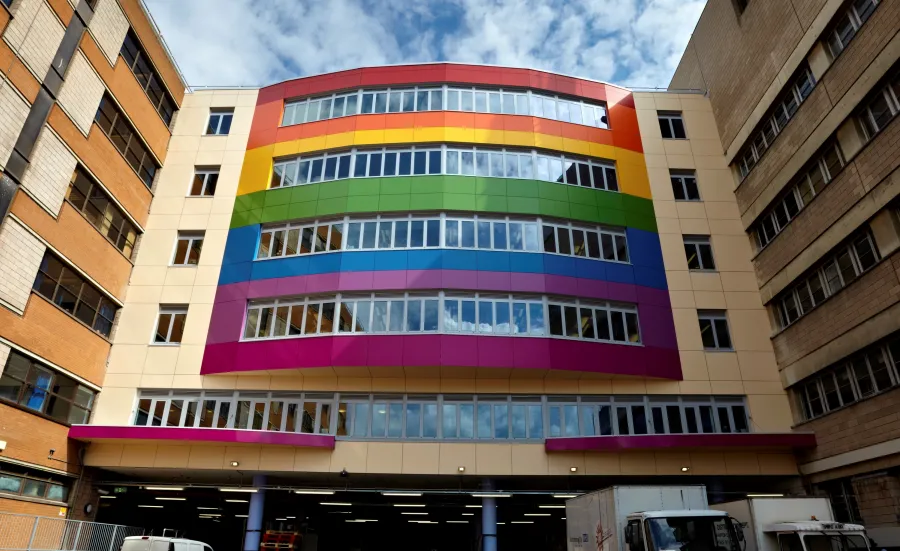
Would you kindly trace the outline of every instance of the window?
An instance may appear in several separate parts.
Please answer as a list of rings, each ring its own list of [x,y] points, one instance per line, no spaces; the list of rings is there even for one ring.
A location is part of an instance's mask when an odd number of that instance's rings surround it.
[[[209,168],[200,168],[196,168],[189,193],[189,196],[209,197],[214,196],[219,176],[219,167]]]
[[[423,439],[440,440],[542,440],[549,437],[722,433],[742,433],[751,432],[744,398],[735,396],[549,396],[470,394],[341,394],[317,392],[298,392],[210,391],[190,392],[174,391],[141,391],[132,425],[154,426],[220,428],[334,435],[345,440]]]
[[[897,369],[900,365],[900,340],[895,333],[885,341],[870,346],[821,371],[793,387],[794,394],[798,399],[805,419],[812,419],[853,404],[860,400],[895,388],[900,382],[900,374]]]
[[[211,109],[206,132],[206,135],[228,135],[231,127],[233,116],[233,109]]]
[[[453,292],[432,294],[384,295],[379,294],[314,296],[251,302],[248,307],[243,339],[285,338],[326,334],[375,333],[422,333],[475,334],[524,337],[529,336],[571,338],[633,344],[641,343],[637,310],[635,305],[577,300],[563,301],[554,299],[545,305],[545,297],[534,295],[469,294]]]
[[[102,130],[148,188],[152,186],[153,180],[159,166],[131,124],[108,94],[104,94],[94,120]]]
[[[159,74],[154,67],[152,61],[142,47],[138,38],[133,30],[129,29],[122,45],[120,53],[155,109],[168,127],[176,109],[175,101],[168,92]]]
[[[880,258],[877,248],[868,232],[864,231],[850,238],[848,242],[840,246],[811,272],[801,277],[800,282],[777,297],[775,302],[782,329],[787,327],[819,305],[825,300],[845,287],[865,272],[877,264]]]
[[[9,494],[49,500],[60,502],[67,502],[69,487],[59,482],[55,482],[51,479],[41,478],[37,476],[30,476],[24,468],[19,472],[10,472],[17,467],[10,464],[4,464],[4,470],[0,470],[0,494]]]
[[[204,237],[203,233],[183,232],[179,232],[176,242],[174,257],[172,263],[174,265],[181,265],[185,266],[198,264],[201,252]]]
[[[522,90],[493,90],[453,87],[427,87],[375,90],[369,89],[286,102],[282,118],[282,126],[325,120],[332,118],[362,114],[445,110],[516,115],[528,115],[608,129],[606,105],[570,100],[545,94]]]
[[[673,189],[674,196],[676,201],[701,201],[695,173],[694,171],[670,171],[670,177]]]
[[[834,179],[844,166],[843,156],[836,141],[829,141],[825,146],[800,172],[782,196],[761,216],[759,221],[752,227],[751,232],[755,237],[757,246],[761,249],[773,240],[775,236],[782,232],[787,224]]]
[[[823,34],[823,38],[827,43],[832,58],[836,58],[848,45],[856,35],[863,24],[867,21],[878,6],[881,0],[851,0],[843,12],[839,13],[831,28]]]
[[[684,247],[689,270],[715,270],[715,266],[713,258],[711,245],[708,236],[684,236]]]
[[[92,181],[80,167],[76,167],[71,179],[67,192],[66,198],[71,205],[83,214],[88,221],[118,249],[128,258],[132,256],[137,236],[137,230],[130,220],[100,185]]]
[[[778,97],[769,113],[762,120],[756,129],[749,137],[746,144],[736,157],[736,164],[742,181],[758,163],[763,155],[773,144],[775,139],[798,110],[801,105],[814,89],[816,82],[808,66],[804,63],[797,71],[790,81],[785,91]]]
[[[729,351],[733,350],[731,339],[726,316],[724,311],[699,311],[698,315],[702,341],[705,350],[720,350]]]
[[[897,96],[900,92],[900,72],[893,74],[892,81],[887,85],[882,85],[865,101],[858,117],[866,132],[866,137],[870,140],[887,126],[900,111],[900,101]]]
[[[860,513],[857,499],[851,479],[847,478],[825,482],[818,486],[825,491],[831,501],[834,512],[834,517],[837,522],[862,524],[864,521]]]
[[[451,146],[425,146],[406,149],[357,149],[274,161],[270,189],[350,178],[407,176],[446,174],[547,181],[616,192],[620,190],[614,161],[591,158],[576,158],[559,155],[549,155],[530,150],[473,148],[463,149]]]
[[[658,114],[658,119],[661,133],[663,138],[668,139],[686,139],[685,128],[681,112],[664,112],[660,111]]]
[[[0,400],[4,400],[44,414],[59,422],[69,424],[82,424],[87,423],[96,393],[90,388],[81,384],[76,380],[32,359],[13,348],[9,354],[5,367],[0,376]]]
[[[160,344],[179,344],[182,340],[187,312],[187,307],[167,306],[162,306],[160,309],[157,325],[153,342]]]
[[[49,300],[105,338],[109,336],[119,307],[98,289],[86,281],[80,274],[64,263],[48,250],[45,253],[33,286],[34,291]]]

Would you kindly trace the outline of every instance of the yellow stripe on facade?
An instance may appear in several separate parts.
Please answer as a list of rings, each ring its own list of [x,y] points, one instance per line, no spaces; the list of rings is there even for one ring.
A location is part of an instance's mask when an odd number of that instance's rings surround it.
[[[647,199],[651,198],[649,181],[643,154],[631,150],[603,144],[537,133],[453,127],[425,127],[421,128],[374,130],[361,130],[282,142],[248,150],[245,156],[238,189],[238,196],[267,189],[271,175],[273,158],[352,147],[446,142],[545,149],[571,154],[602,158],[616,161],[621,192]]]

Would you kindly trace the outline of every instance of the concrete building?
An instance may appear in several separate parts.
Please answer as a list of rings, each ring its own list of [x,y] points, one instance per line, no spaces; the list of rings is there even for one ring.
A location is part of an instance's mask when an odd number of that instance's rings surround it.
[[[183,96],[184,84],[138,0],[4,0],[0,9],[0,73],[0,273],[0,513],[19,513],[53,517],[94,518],[80,507],[69,510],[68,506],[82,499],[76,494],[97,495],[83,471],[83,446],[67,438],[70,424],[88,422],[102,384],[117,316],[126,298],[126,289],[141,238],[147,224],[156,172],[166,159],[172,119]]]
[[[794,432],[735,196],[709,100],[699,93],[634,93],[612,85],[538,71],[452,64],[364,68],[288,81],[257,90],[199,90],[184,96],[114,336],[107,373],[89,424],[73,424],[69,437],[88,444],[85,458],[96,487],[113,492],[100,500],[99,520],[126,523],[137,515],[149,526],[181,528],[213,544],[247,536],[250,550],[261,529],[292,527],[317,535],[322,548],[357,548],[401,530],[433,539],[436,527],[409,523],[411,511],[445,527],[435,546],[461,546],[496,535],[502,543],[552,549],[564,543],[562,512],[542,509],[569,494],[620,482],[692,482],[708,484],[713,500],[794,488],[798,472],[793,451],[814,446],[814,435]]]
[[[791,397],[794,431],[814,431],[818,446],[798,454],[799,468],[809,492],[830,496],[841,520],[864,523],[879,546],[900,546],[900,478],[900,439],[897,332],[900,328],[897,197],[900,94],[900,4],[888,1],[753,1],[709,0],[670,86],[707,88],[718,133],[730,168],[742,225],[749,236],[756,277],[766,309],[782,385]]]

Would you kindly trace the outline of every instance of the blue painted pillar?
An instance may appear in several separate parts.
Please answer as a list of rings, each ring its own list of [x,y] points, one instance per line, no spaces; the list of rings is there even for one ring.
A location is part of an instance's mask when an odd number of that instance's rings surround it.
[[[490,497],[483,497],[481,510],[482,514],[482,536],[483,540],[482,551],[497,551],[497,526],[496,503],[496,498]],[[483,488],[488,491],[493,489],[492,481],[488,480],[484,483]]]
[[[246,529],[244,547],[244,551],[259,551],[262,529],[264,508],[265,492],[264,486],[266,481],[265,475],[255,475],[253,478],[253,486],[258,488],[257,492],[250,495],[250,501]]]

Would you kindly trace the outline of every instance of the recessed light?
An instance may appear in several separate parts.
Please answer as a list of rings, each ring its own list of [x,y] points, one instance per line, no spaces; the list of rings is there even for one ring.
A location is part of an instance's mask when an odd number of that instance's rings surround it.
[[[237,461],[231,461],[230,463],[231,467],[237,467],[241,464]]]
[[[533,521],[511,521],[511,524],[532,524],[535,522]]]
[[[181,497],[155,497],[156,500],[171,501],[186,501],[187,498]]]
[[[383,496],[390,497],[421,497],[423,494],[420,492],[381,492]]]
[[[183,491],[184,489],[183,487],[165,486],[145,486],[144,488],[145,490],[162,491]]]
[[[438,522],[437,521],[423,520],[409,520],[408,522],[412,523],[421,524],[438,524]]]
[[[233,515],[237,518],[248,518],[248,515],[242,514],[235,514],[237,515]]]
[[[566,520],[566,517],[561,517],[561,520]]]
[[[161,505],[138,505],[139,508],[157,508],[161,509],[164,507]]]
[[[277,518],[274,520],[279,521],[285,521],[288,519],[286,518]]]
[[[574,466],[573,466],[571,467],[570,468],[570,472],[574,473],[578,471],[578,467]]]
[[[426,507],[426,505],[424,504],[414,504],[400,503],[396,503],[392,505],[395,507]]]
[[[546,509],[564,509],[567,507],[564,505],[539,505],[539,508]]]
[[[234,503],[248,503],[248,501],[247,500],[233,499],[226,499],[225,502]]]
[[[223,487],[218,489],[223,492],[238,492],[251,493],[255,493],[259,490],[257,488],[235,487]]]
[[[502,498],[511,497],[513,494],[505,493],[472,493],[471,496],[481,498]]]
[[[774,494],[747,494],[748,499],[749,498],[765,498],[769,497],[773,498],[784,497],[784,494],[776,494],[772,493]]]
[[[212,513],[200,513],[199,516],[202,517],[220,517],[221,515],[222,514]]]
[[[309,495],[332,495],[336,492],[332,490],[321,490],[311,489],[309,490],[294,490],[294,493],[298,494]]]
[[[428,515],[428,513],[426,512],[401,512],[401,515]]]
[[[101,494],[100,499],[116,499],[116,496],[108,495],[102,495]]]
[[[479,505],[465,505],[466,508],[480,508],[483,506]]]
[[[552,496],[553,498],[568,499],[577,497],[577,494],[553,494]]]
[[[459,466],[458,468],[458,472],[463,473],[461,472],[465,472],[466,468],[465,466]]]
[[[500,525],[504,525],[507,523],[503,522],[498,522],[495,524]]]
[[[327,506],[350,506],[353,504],[346,502],[320,502],[320,505]]]
[[[460,515],[465,516],[474,516],[474,513],[463,513]]]
[[[289,519],[296,519],[296,516],[287,516],[284,518]]]
[[[525,513],[524,516],[539,517],[547,517],[552,516],[548,513]]]
[[[681,471],[684,472],[688,472],[690,471],[690,467],[684,466],[685,467],[681,467]]]
[[[347,519],[346,522],[362,523],[371,522],[378,522],[378,520],[376,519]]]
[[[219,508],[215,507],[204,507],[198,506],[197,509],[200,510],[219,510]]]
[[[464,520],[448,520],[445,522],[450,523],[466,523],[466,524],[470,521]]]

